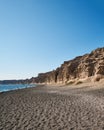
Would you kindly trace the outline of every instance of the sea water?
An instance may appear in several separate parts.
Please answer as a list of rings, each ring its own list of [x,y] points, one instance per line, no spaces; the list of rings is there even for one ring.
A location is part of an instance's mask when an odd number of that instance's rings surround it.
[[[7,85],[0,84],[0,92],[8,91],[13,90],[25,88],[34,87],[37,85],[33,84],[5,84]]]

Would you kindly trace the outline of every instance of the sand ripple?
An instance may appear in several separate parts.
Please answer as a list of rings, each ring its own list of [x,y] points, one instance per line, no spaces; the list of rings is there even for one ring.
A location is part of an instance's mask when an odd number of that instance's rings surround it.
[[[41,87],[37,88],[31,88],[3,93],[0,94],[0,130],[104,130],[104,89],[98,90],[92,90],[74,89],[65,90],[63,89],[49,89],[44,87]]]

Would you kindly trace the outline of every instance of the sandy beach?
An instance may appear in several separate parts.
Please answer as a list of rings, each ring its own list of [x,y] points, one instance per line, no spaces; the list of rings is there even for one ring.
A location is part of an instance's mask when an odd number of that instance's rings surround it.
[[[29,88],[0,93],[0,130],[104,130],[104,87],[91,87],[87,86],[81,87],[82,86],[72,87],[67,86],[61,87],[56,87],[50,86],[52,87],[44,86],[38,86],[40,87]]]

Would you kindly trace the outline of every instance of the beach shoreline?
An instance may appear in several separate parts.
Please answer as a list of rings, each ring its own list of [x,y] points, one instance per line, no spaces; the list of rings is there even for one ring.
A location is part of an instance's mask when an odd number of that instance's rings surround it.
[[[104,87],[102,86],[98,87],[97,85],[93,86],[86,86],[86,83],[85,85],[73,86],[63,86],[59,87],[50,85],[52,86],[39,85],[38,87],[28,88],[17,90],[13,90],[8,92],[4,92],[0,93],[0,130],[104,130]]]

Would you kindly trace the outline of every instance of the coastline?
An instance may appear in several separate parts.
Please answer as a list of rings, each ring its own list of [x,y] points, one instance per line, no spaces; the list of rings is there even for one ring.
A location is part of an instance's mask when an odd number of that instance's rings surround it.
[[[40,85],[37,87],[20,89],[7,92],[0,93],[0,129],[7,130],[7,129],[18,130],[18,129],[23,130],[76,130],[89,130],[87,129],[93,130],[91,129],[98,130],[103,130],[104,128],[104,121],[103,123],[104,115],[104,92],[104,87],[95,85],[96,86],[86,86],[86,83],[85,85],[71,86],[63,86],[59,87],[55,86],[50,86]]]
[[[10,91],[23,89],[26,88],[35,87],[39,85],[35,84],[0,84],[0,94],[2,92],[6,92]]]

